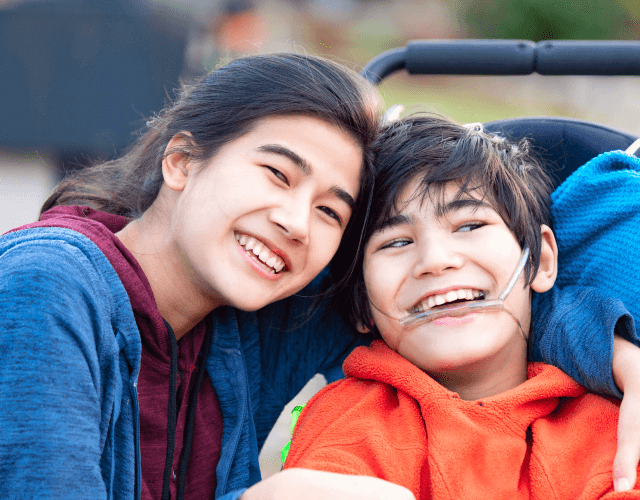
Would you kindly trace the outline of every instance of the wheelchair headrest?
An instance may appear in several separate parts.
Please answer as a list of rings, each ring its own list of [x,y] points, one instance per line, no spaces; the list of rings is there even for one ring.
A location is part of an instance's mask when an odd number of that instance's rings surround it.
[[[599,154],[614,150],[625,150],[637,139],[634,135],[594,123],[574,119],[550,117],[525,117],[500,120],[484,123],[485,130],[495,133],[514,140],[525,138],[529,139],[534,149],[549,168],[558,185],[579,167]]]

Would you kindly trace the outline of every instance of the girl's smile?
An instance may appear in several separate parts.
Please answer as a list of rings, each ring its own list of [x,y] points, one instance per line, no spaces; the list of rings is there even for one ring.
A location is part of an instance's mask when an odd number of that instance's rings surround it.
[[[165,200],[170,200],[171,228],[165,239],[166,260],[175,263],[172,270],[175,282],[184,285],[185,297],[208,302],[208,306],[231,305],[246,310],[256,310],[276,300],[292,295],[308,284],[329,262],[338,248],[358,193],[363,150],[349,134],[319,119],[300,116],[262,118],[248,133],[222,147],[207,163],[197,164],[177,154],[168,156],[165,162]]]
[[[270,280],[274,281],[280,278],[284,272],[288,272],[289,268],[286,264],[287,256],[282,252],[274,248],[272,244],[265,243],[264,241],[245,234],[236,233],[236,240],[238,241],[239,251],[256,270],[261,275]]]

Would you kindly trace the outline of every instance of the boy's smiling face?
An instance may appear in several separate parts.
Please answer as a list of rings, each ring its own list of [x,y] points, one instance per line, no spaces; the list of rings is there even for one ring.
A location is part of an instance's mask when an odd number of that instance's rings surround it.
[[[517,361],[520,373],[526,365],[527,343],[514,319],[506,312],[490,312],[474,313],[459,318],[447,317],[409,327],[400,326],[399,319],[413,312],[457,300],[496,299],[505,288],[518,263],[522,250],[515,237],[499,214],[478,191],[458,198],[459,184],[450,182],[445,188],[441,208],[428,195],[423,199],[415,194],[421,179],[415,178],[401,193],[397,205],[401,210],[370,237],[365,250],[364,279],[374,322],[387,344],[414,364],[442,382],[450,375],[472,377],[480,368],[484,374],[491,365],[502,370]],[[531,304],[530,289],[521,275],[505,302],[505,307],[517,317],[527,335],[529,331]],[[555,266],[550,276],[536,276],[531,288],[539,292],[545,291],[553,284]],[[550,229],[543,225],[543,252],[556,245]],[[541,268],[546,270],[547,260],[541,260]]]

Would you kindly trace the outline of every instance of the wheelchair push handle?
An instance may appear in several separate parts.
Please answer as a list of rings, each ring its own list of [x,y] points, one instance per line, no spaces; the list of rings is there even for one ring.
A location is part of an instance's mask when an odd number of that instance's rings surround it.
[[[394,72],[405,69],[411,74],[504,75],[525,75],[535,73],[546,75],[588,75],[631,76],[640,75],[640,41],[544,41],[536,43],[524,40],[417,40],[408,42],[406,47],[389,50],[372,59],[362,71],[363,76],[375,84]]]

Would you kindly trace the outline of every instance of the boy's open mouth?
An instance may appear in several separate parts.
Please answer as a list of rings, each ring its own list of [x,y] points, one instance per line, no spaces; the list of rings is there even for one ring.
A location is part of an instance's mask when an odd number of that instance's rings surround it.
[[[445,293],[439,294],[434,294],[423,298],[414,305],[410,311],[410,314],[414,314],[443,305],[461,304],[469,301],[482,300],[486,297],[486,292],[477,289],[461,288],[462,289],[451,290]]]

